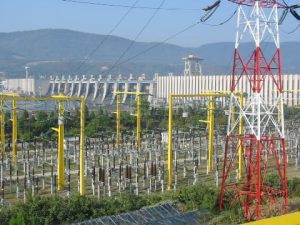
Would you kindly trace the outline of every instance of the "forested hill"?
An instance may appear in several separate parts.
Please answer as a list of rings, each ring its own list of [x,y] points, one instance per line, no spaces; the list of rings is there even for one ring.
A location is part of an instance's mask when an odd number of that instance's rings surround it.
[[[99,35],[59,29],[43,29],[45,30],[24,31],[8,33],[0,33],[0,71],[9,76],[24,76],[24,67],[29,65],[31,75],[80,74],[94,74],[105,73],[104,68],[111,67],[129,46],[132,41],[121,37]],[[157,72],[161,74],[172,72],[177,74],[181,74],[183,70],[183,66],[182,57],[192,54],[197,55],[204,58],[204,74],[230,74],[233,55],[233,50],[234,44],[229,42],[208,44],[195,48],[188,48],[165,43],[159,44],[156,42],[149,43],[143,42],[135,42],[120,62],[127,62],[115,67],[110,73],[115,74],[130,74],[128,73],[139,74],[144,73],[150,76]],[[300,60],[297,55],[300,49],[300,42],[282,42],[283,70],[286,73],[300,73]],[[242,49],[246,52],[253,47],[249,44],[244,44]],[[265,43],[264,48],[267,52],[267,55],[271,55],[269,44]],[[91,51],[95,53],[90,55]]]

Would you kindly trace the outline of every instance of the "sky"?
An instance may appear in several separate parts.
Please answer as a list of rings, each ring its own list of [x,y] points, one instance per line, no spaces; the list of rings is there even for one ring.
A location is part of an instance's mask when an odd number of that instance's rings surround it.
[[[49,28],[59,28],[99,34],[108,34],[126,12],[128,8],[109,7],[96,5],[73,3],[60,0],[0,0],[0,32],[6,32],[30,30]],[[164,1],[163,8],[171,8],[192,9],[194,10],[179,10],[173,11],[163,10],[159,10],[151,22],[138,38],[137,41],[156,42],[160,42],[172,35],[197,22],[204,13],[201,9],[213,3],[215,0],[139,0],[137,6],[142,6],[157,7]],[[173,39],[167,42],[181,46],[192,47],[197,47],[209,43],[228,41],[234,41],[235,37],[236,17],[233,17],[229,22],[221,26],[211,26],[202,23],[196,26]],[[134,39],[156,10],[137,9],[133,9],[112,34],[118,36],[130,39]],[[217,24],[224,21],[231,16],[236,9],[236,4],[223,0],[221,5],[213,16],[206,22],[212,24]],[[295,20],[290,14],[281,27],[281,41],[300,41],[300,28],[292,34],[286,34],[295,28],[300,22]],[[79,0],[98,3],[132,5],[136,0]],[[285,0],[291,4],[299,2],[300,0]]]

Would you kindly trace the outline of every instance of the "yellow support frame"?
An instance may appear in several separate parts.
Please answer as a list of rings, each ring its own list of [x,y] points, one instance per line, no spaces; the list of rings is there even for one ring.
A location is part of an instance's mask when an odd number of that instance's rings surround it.
[[[140,149],[141,145],[141,95],[137,95],[137,111],[136,116],[137,120],[136,129],[136,138],[137,144],[136,142],[137,148],[138,149]]]
[[[12,103],[12,128],[13,126],[12,133],[12,160],[14,165],[16,165],[17,161],[17,102],[15,98],[13,98]]]
[[[85,186],[84,171],[85,167],[84,160],[85,155],[84,154],[85,136],[85,99],[82,95],[80,102],[81,100],[81,108],[80,127],[80,172],[79,176],[80,182],[80,195],[85,195]]]
[[[167,188],[169,191],[172,190],[172,186],[173,168],[173,136],[172,132],[173,128],[173,98],[180,97],[224,97],[229,96],[228,94],[218,93],[203,93],[201,94],[169,94],[168,98],[169,100],[169,110],[168,129],[168,179]]]
[[[243,173],[242,169],[243,153],[243,148],[242,143],[240,138],[238,141],[238,178],[241,179],[242,179]],[[239,97],[239,99],[240,107],[242,108],[244,104],[244,99],[243,92],[239,91],[233,93]],[[240,117],[239,124],[239,132],[238,130],[239,135],[242,135],[243,131],[243,121],[242,117]],[[235,118],[236,110],[235,108],[232,108],[231,126],[233,126],[235,122]],[[233,92],[229,91],[215,91],[213,92],[208,92],[211,93],[226,93],[230,94]]]
[[[116,119],[116,143],[118,150],[120,147],[120,131],[121,115],[121,111],[120,106],[121,102],[120,95],[117,95],[117,104]]]
[[[80,133],[80,178],[79,176],[80,182],[80,195],[85,195],[84,165],[84,150],[85,136],[84,138],[85,132],[84,133],[85,125],[85,101],[84,97],[73,97],[61,95],[55,95],[51,97],[20,97],[16,94],[0,93],[1,97],[1,108],[2,106],[1,112],[3,113],[4,108],[3,103],[4,100],[11,100],[13,103],[13,117],[12,115],[13,123],[12,131],[13,141],[13,161],[16,162],[17,156],[17,110],[16,112],[17,106],[17,101],[54,101],[59,100],[59,121],[63,118],[63,110],[64,112],[63,105],[64,101],[80,101],[81,105],[80,126],[81,124]],[[53,129],[59,133],[58,148],[58,190],[62,190],[64,185],[63,183],[64,181],[64,151],[63,147],[64,135],[64,127],[63,123],[59,122],[58,128]],[[5,140],[5,134],[4,135],[1,130],[1,141],[2,141],[3,136]],[[1,121],[3,119],[1,115]],[[2,130],[2,122],[1,124],[1,128]]]
[[[17,148],[17,108],[16,97],[18,97],[18,94],[10,93],[0,93],[1,97],[1,137],[2,155],[2,159],[3,159],[6,153],[6,149],[5,147],[6,143],[5,138],[5,117],[4,102],[6,97],[12,98],[12,123],[12,151],[13,155],[12,160],[14,165],[16,164]]]
[[[218,97],[225,97],[230,96],[231,92],[227,91],[221,91],[219,92],[211,92],[199,94],[169,94],[168,98],[169,102],[169,109],[168,130],[168,177],[167,188],[169,191],[172,190],[173,165],[173,140],[172,136],[173,124],[173,98],[180,97],[211,97],[209,98]],[[242,147],[243,146],[239,145],[239,151],[238,149],[239,155],[239,174],[242,175]],[[243,94],[242,92],[238,92],[235,94],[239,96],[241,107],[243,104]],[[240,134],[242,134],[243,128],[242,120],[241,118],[240,123],[239,130]],[[212,127],[214,126],[214,121],[211,123]],[[212,151],[211,154],[211,163],[212,163]],[[212,164],[211,164],[211,168],[212,168]],[[208,106],[211,107],[212,109],[212,106]],[[213,133],[213,128],[212,130]]]
[[[117,109],[116,116],[117,114],[116,124],[117,122],[116,129],[117,145],[119,148],[120,142],[120,122],[121,118],[120,103],[120,96],[118,95],[123,94],[136,95],[137,97],[137,110],[136,114],[131,114],[136,117],[136,145],[137,149],[140,149],[141,145],[141,95],[147,95],[147,93],[141,92],[112,92],[117,95]],[[119,142],[119,146],[118,144]]]
[[[1,96],[1,142],[2,152],[1,150],[2,155],[2,159],[4,159],[6,151],[5,144],[6,146],[5,139],[5,118],[4,101],[3,96]]]
[[[51,128],[58,133],[58,148],[57,173],[57,180],[58,180],[57,184],[57,188],[59,191],[64,189],[64,101],[60,100],[59,99],[58,118],[58,128]]]
[[[207,123],[208,127],[208,172],[211,172],[213,168],[213,163],[214,145],[213,147],[214,139],[214,122],[215,104],[214,99],[211,97],[210,96],[207,111],[207,120],[200,120],[200,122]]]

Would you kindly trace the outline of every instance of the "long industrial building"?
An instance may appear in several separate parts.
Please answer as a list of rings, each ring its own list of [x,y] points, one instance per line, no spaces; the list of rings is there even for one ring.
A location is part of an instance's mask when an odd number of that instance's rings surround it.
[[[42,96],[59,94],[60,93],[71,96],[84,96],[89,101],[96,104],[112,104],[115,100],[115,96],[114,92],[119,91],[144,92],[149,93],[148,101],[152,102],[154,100],[167,103],[169,94],[192,94],[203,93],[209,91],[223,91],[230,90],[230,75],[212,75],[190,76],[178,76],[170,74],[171,75],[163,76],[156,75],[154,79],[149,80],[142,77],[126,79],[96,78],[98,79],[92,78],[87,79],[86,77],[80,78],[78,77],[65,79],[62,77],[57,77],[54,79],[47,80],[29,79],[8,79],[4,84],[5,88],[11,92],[26,93],[36,96]],[[283,76],[284,90],[300,90],[300,74],[287,74]],[[291,106],[300,105],[300,95],[296,92],[284,92],[284,98],[285,104]],[[271,80],[268,80],[268,88],[264,88],[264,94],[265,100],[269,100],[273,95],[271,86],[272,84]],[[245,79],[238,88],[241,91],[248,92],[250,88],[247,84],[249,84]],[[123,95],[122,102],[124,103],[130,97],[127,95]]]
[[[87,100],[95,105],[112,104],[116,98],[115,92],[119,91],[130,92],[143,92],[148,93],[148,102],[160,102],[164,104],[168,102],[168,94],[196,94],[211,91],[229,91],[231,75],[206,75],[202,74],[201,63],[202,59],[191,55],[184,58],[185,64],[184,75],[176,75],[172,74],[164,75],[160,75],[156,74],[153,79],[146,79],[144,75],[135,78],[131,74],[128,78],[124,78],[120,75],[114,79],[110,76],[104,78],[100,75],[97,77],[92,76],[88,77],[70,76],[67,77],[63,76],[50,77],[50,79],[35,79],[31,78],[19,79],[9,79],[3,82],[4,86],[8,91],[22,93],[37,96],[46,96],[58,94],[62,94],[70,96],[84,96]],[[300,74],[285,74],[283,77],[284,90],[300,90]],[[300,105],[300,95],[296,92],[284,92],[284,103],[290,106]],[[267,84],[263,91],[265,101],[271,100],[273,95],[272,90],[275,89],[271,86],[274,82],[267,80]],[[236,89],[245,92],[250,92],[250,88],[246,75]],[[121,97],[124,104],[130,96],[125,94]]]

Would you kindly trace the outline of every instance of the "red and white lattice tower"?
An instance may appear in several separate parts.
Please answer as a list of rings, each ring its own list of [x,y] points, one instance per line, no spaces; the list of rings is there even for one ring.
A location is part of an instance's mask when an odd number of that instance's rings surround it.
[[[237,28],[234,57],[233,71],[231,79],[231,92],[223,172],[219,206],[224,208],[224,203],[232,204],[237,201],[240,203],[247,220],[258,220],[273,213],[279,214],[287,212],[286,154],[282,95],[283,91],[281,61],[277,8],[283,7],[274,0],[228,0],[238,4],[237,17]],[[241,104],[235,92],[241,90],[241,82],[246,82],[249,88],[245,102]],[[253,50],[248,56],[244,56],[244,52],[240,50],[240,43],[246,40],[254,43]],[[269,172],[277,174],[280,184],[276,187],[269,186],[266,177]],[[261,45],[264,39],[273,44],[272,56],[265,56]],[[268,91],[273,97],[263,95],[264,89],[272,89]],[[239,129],[239,123],[243,123],[243,130]],[[268,53],[272,49],[268,45]]]

